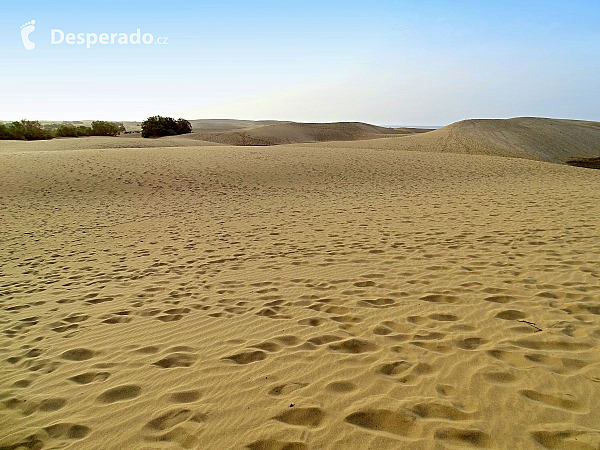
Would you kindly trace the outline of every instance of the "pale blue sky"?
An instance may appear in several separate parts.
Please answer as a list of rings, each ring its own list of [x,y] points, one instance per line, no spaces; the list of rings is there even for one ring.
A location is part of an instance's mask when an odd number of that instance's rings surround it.
[[[153,114],[199,118],[273,119],[307,121],[362,121],[380,124],[443,125],[466,118],[537,116],[600,120],[600,0],[550,1],[311,1],[127,1],[58,1],[4,4],[0,22],[0,120],[34,119],[49,120],[103,119],[112,120],[141,120]],[[134,32],[138,28],[156,38],[166,36],[168,45],[74,45],[50,43],[50,29],[60,29],[67,33]],[[20,25],[34,19],[37,27],[30,36],[36,48],[28,52],[21,42]]]

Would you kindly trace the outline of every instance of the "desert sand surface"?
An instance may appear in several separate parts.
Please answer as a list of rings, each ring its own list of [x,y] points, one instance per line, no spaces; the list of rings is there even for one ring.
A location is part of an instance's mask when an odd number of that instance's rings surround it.
[[[205,145],[215,146],[220,144],[209,142],[203,142],[199,140],[183,139],[179,136],[156,138],[158,139],[144,139],[139,135],[127,135],[112,137],[102,137],[98,136],[71,138],[58,138],[42,141],[26,141],[0,140],[0,153],[30,152],[61,151],[93,149],[145,148],[194,147]]]
[[[431,134],[355,142],[253,147],[215,146],[124,148],[85,148],[86,139],[4,144],[0,153],[0,449],[447,449],[457,448],[522,449],[599,449],[600,443],[600,171],[524,159],[433,151],[404,151],[380,146],[382,141],[430,139]]]
[[[564,163],[572,159],[600,157],[600,122],[529,117],[508,119],[479,119],[460,121],[436,130],[400,139],[396,137],[385,137],[369,144],[369,148],[393,149],[409,151],[423,151],[489,155],[528,159],[558,163]],[[336,146],[361,146],[360,142],[353,143],[329,144]]]

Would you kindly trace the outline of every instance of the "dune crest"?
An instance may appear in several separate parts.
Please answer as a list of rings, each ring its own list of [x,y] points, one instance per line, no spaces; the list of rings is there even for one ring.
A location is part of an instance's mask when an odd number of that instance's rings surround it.
[[[536,160],[557,163],[565,163],[570,160],[600,157],[600,122],[528,117],[508,119],[474,119],[457,122],[437,130],[413,136],[407,136],[402,138],[392,137],[377,140],[369,144],[369,148],[396,149],[396,150],[472,154],[509,157]]]
[[[192,120],[195,132],[183,135],[162,137],[157,139],[142,139],[139,134],[114,137],[91,137],[56,139],[44,142],[22,141],[0,141],[0,153],[10,153],[22,151],[43,151],[126,148],[218,146],[267,146],[291,144],[312,144],[323,150],[334,148],[353,148],[465,154],[496,156],[535,160],[562,164],[567,163],[584,167],[597,167],[600,156],[600,122],[525,117],[509,119],[473,119],[457,122],[437,130],[413,128],[386,128],[359,122],[309,123],[215,119]]]
[[[230,145],[255,146],[262,146],[301,143],[333,141],[347,141],[371,139],[388,136],[403,135],[425,132],[430,130],[407,128],[386,128],[359,122],[309,123],[288,122],[265,125],[253,126],[248,128],[222,131],[194,132],[185,136],[185,138],[201,140]]]

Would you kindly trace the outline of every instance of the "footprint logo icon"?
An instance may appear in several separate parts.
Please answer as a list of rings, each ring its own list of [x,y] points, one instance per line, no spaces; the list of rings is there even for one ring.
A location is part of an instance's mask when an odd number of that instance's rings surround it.
[[[35,44],[29,40],[29,36],[35,29],[35,20],[31,20],[31,21],[26,23],[21,26],[21,34],[22,40],[26,50],[32,50],[35,48]]]

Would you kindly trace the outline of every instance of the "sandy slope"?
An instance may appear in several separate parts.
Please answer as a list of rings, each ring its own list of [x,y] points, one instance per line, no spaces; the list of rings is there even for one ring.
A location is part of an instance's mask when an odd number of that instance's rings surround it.
[[[404,135],[420,133],[430,131],[421,129],[405,128],[391,129],[358,122],[314,123],[300,123],[291,122],[256,126],[238,130],[233,130],[218,132],[195,132],[184,136],[193,139],[197,139],[230,145],[262,145],[275,145],[297,143],[334,141],[349,141],[379,138],[391,135]]]
[[[124,148],[175,147],[184,147],[204,145],[273,145],[291,143],[317,142],[338,140],[343,141],[369,139],[388,136],[405,135],[430,131],[410,128],[390,129],[362,123],[301,123],[266,121],[217,120],[199,120],[193,126],[200,130],[184,135],[163,137],[158,139],[143,139],[140,134],[130,134],[113,137],[89,137],[54,139],[41,142],[13,141],[0,141],[0,152],[25,151]]]
[[[254,127],[269,125],[291,123],[288,121],[264,120],[257,121],[249,120],[225,119],[195,119],[190,121],[194,131],[198,132],[201,131],[217,131],[236,130]]]
[[[600,123],[596,122],[539,118],[513,118],[515,119],[492,120],[480,119],[457,122],[443,128],[426,133],[400,139],[392,137],[381,139],[369,144],[369,148],[395,149],[400,150],[445,152],[490,155],[521,158],[559,163],[564,163],[570,159],[600,156]],[[351,146],[360,147],[362,143],[350,143]],[[330,144],[340,146],[349,146],[346,144]]]
[[[219,144],[209,142],[195,141],[188,139],[182,139],[178,136],[153,139],[144,139],[139,136],[124,135],[115,137],[97,137],[63,138],[44,141],[14,141],[0,140],[0,153],[27,152],[56,151],[91,149],[104,149],[127,148],[186,147],[208,145],[214,146]]]
[[[600,157],[600,123],[557,119],[533,118],[517,118],[504,120],[489,120],[481,119],[461,121],[434,131],[424,129],[404,128],[390,129],[358,122],[320,123],[305,123],[265,121],[258,122],[234,120],[201,120],[200,130],[189,134],[155,139],[143,139],[138,135],[126,135],[114,138],[97,137],[54,140],[43,142],[0,141],[0,152],[81,149],[171,147],[181,147],[213,145],[260,146],[306,143],[313,143],[320,148],[358,148],[472,154],[510,157],[560,163],[575,159]],[[250,122],[254,125],[245,128]]]
[[[0,449],[366,449],[516,448],[597,449],[600,444],[600,208],[598,171],[533,161],[483,156],[356,148],[320,146],[89,149],[0,153],[0,324]]]
[[[281,123],[288,123],[287,121],[265,120],[254,121],[252,120],[224,119],[192,119],[194,120],[189,120],[192,126],[195,131],[216,131],[237,130],[251,127]],[[141,131],[141,122],[123,122],[128,131]]]

